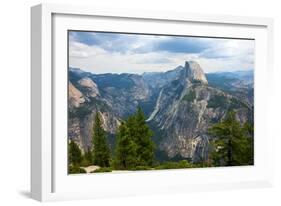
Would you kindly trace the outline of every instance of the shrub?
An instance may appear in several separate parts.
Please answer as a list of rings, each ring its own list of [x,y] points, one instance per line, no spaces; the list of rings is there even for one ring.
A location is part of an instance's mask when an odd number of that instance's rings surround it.
[[[182,160],[178,162],[164,162],[164,163],[160,165],[155,167],[155,169],[174,169],[187,168],[191,168],[194,166],[186,160]]]
[[[140,170],[149,170],[154,169],[148,166],[136,166],[136,167],[131,170],[137,170],[135,171]]]
[[[183,160],[178,162],[178,167],[181,168],[190,168],[194,166],[186,160]]]
[[[70,170],[68,170],[69,174],[75,174],[86,173],[86,169],[85,171],[84,169],[79,167],[80,166],[69,166],[69,168],[68,169]]]
[[[72,140],[71,140],[68,147],[68,160],[70,164],[74,165],[78,165],[80,164],[82,160],[82,156],[81,151],[78,145]]]
[[[84,156],[81,162],[81,166],[86,167],[90,166],[91,165],[91,161],[90,163]]]

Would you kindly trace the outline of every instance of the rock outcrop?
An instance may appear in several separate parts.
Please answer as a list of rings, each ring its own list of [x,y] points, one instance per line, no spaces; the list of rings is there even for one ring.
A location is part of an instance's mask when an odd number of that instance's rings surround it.
[[[198,63],[193,61],[191,61],[187,62],[189,61],[185,62],[185,69],[187,73],[186,76],[192,80],[199,81],[202,83],[203,83],[207,84],[208,82],[207,80],[204,72]]]
[[[85,102],[85,98],[84,98],[82,93],[74,86],[73,85],[70,81],[69,84],[68,88],[69,96],[69,103],[71,107],[79,107],[80,105],[81,104]]]
[[[121,120],[126,118],[136,111],[137,106],[141,106],[147,116],[147,122],[154,131],[154,139],[158,151],[166,155],[165,160],[176,158],[189,159],[195,162],[201,161],[208,158],[210,136],[208,134],[208,130],[212,124],[216,123],[222,120],[229,109],[235,110],[237,114],[237,118],[240,122],[253,121],[253,94],[251,84],[251,76],[247,75],[247,78],[233,77],[225,82],[217,75],[209,75],[211,82],[207,80],[205,73],[198,63],[189,60],[185,65],[166,72],[146,73],[141,75],[133,74],[91,74],[78,69],[70,69],[69,98],[70,107],[69,110],[69,138],[75,140],[84,152],[91,144],[93,134],[92,130],[95,112],[100,112],[105,130],[108,134],[110,144],[113,146],[116,132]],[[155,157],[163,160],[163,155]],[[226,83],[232,85],[225,88]],[[240,85],[236,83],[242,81]],[[242,89],[241,85],[246,85]]]
[[[97,86],[95,82],[91,79],[88,77],[86,77],[81,79],[78,82],[80,85],[86,89],[88,89],[88,92],[91,97],[95,97],[99,95],[99,91]]]

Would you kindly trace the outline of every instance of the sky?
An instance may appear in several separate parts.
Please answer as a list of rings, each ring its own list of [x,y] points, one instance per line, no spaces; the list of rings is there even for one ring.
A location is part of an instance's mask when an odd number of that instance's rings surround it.
[[[197,61],[205,73],[232,71],[242,71],[254,69],[254,40],[236,39],[210,38],[181,36],[170,36],[131,34],[110,33],[99,32],[69,31],[69,67],[79,68],[85,71],[99,74],[104,73],[136,73],[141,74],[145,72],[161,72],[173,69],[180,65],[184,65],[185,61]]]

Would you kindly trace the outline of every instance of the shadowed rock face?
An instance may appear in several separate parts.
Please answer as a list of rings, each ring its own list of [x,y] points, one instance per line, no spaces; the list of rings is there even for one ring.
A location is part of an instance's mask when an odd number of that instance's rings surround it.
[[[204,73],[202,69],[198,63],[193,61],[189,61],[191,62],[185,62],[185,68],[187,73],[186,76],[192,80],[196,80],[201,82],[202,83],[207,84],[208,82]]]
[[[192,62],[186,62],[185,65],[177,79],[169,83],[161,90],[154,110],[148,119],[160,132],[162,134],[159,143],[159,149],[165,151],[170,158],[177,156],[190,159],[196,162],[207,158],[209,141],[208,129],[212,123],[217,122],[223,118],[229,108],[235,106],[233,102],[240,101],[235,97],[215,88],[208,86],[208,82],[204,73],[199,64]],[[237,106],[238,119],[242,122],[244,122],[248,120],[253,112],[251,108],[246,106]],[[216,104],[212,103],[217,100],[223,99],[223,101]]]
[[[199,84],[195,85],[187,81],[186,87],[177,86],[183,90],[176,96],[172,93],[169,87],[163,89],[161,96],[160,95],[158,102],[162,102],[163,104],[157,108],[157,114],[148,120],[157,126],[154,126],[160,130],[161,130],[162,136],[159,142],[159,148],[167,153],[170,158],[180,155],[182,157],[191,159],[194,161],[198,161],[207,158],[209,141],[208,130],[211,124],[224,118],[228,108],[232,107],[233,103],[233,99],[237,100],[236,98],[221,91],[204,84]],[[236,108],[238,114],[237,118],[242,122],[248,121],[253,111],[247,107],[240,106]],[[214,105],[209,104],[214,98],[224,98],[223,105]]]
[[[114,144],[114,137],[121,120],[134,112],[139,104],[142,108],[147,116],[147,121],[153,130],[155,134],[154,140],[158,150],[166,154],[168,159],[177,157],[190,159],[195,162],[203,160],[208,157],[209,145],[210,138],[208,134],[208,128],[213,124],[222,120],[225,116],[228,109],[234,109],[237,113],[237,118],[240,122],[253,121],[253,109],[252,94],[248,76],[247,77],[247,83],[242,79],[234,78],[232,82],[228,80],[231,85],[231,92],[227,90],[219,85],[209,84],[205,74],[198,63],[193,61],[189,62],[185,62],[185,65],[166,72],[146,73],[142,75],[132,74],[103,74],[99,75],[88,73],[75,69],[70,69],[69,108],[69,138],[75,140],[83,151],[91,146],[93,120],[97,111],[101,113],[104,128],[108,133],[111,139],[111,143]],[[211,79],[217,84],[217,79],[221,79],[214,73]],[[244,82],[248,87],[242,89],[243,95],[241,93],[241,86]],[[242,83],[237,85],[238,80]]]
[[[78,145],[82,151],[83,153],[89,149],[92,145],[93,128],[94,120],[95,116],[98,111],[93,108],[89,114],[84,116],[83,118],[71,118],[68,120],[69,126],[68,132],[69,138],[70,139],[74,140]],[[118,118],[111,112],[104,112],[106,111],[101,112],[99,111],[101,117],[102,125],[104,129],[109,135],[111,134],[115,134],[117,129],[120,124],[120,122]],[[109,140],[109,143],[112,144],[112,141]]]

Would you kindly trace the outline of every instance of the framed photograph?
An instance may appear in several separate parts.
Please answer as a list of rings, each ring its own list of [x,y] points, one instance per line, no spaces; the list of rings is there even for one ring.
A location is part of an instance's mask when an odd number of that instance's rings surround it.
[[[268,127],[267,110],[270,106],[270,98],[267,91],[271,88],[272,64],[272,20],[267,18],[202,15],[183,13],[162,13],[44,4],[31,8],[32,72],[32,110],[31,193],[33,198],[43,201],[149,194],[197,191],[205,191],[252,187],[267,187],[272,185],[272,145],[273,137]]]

